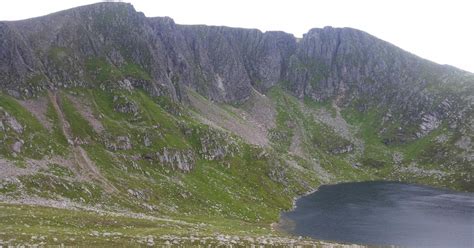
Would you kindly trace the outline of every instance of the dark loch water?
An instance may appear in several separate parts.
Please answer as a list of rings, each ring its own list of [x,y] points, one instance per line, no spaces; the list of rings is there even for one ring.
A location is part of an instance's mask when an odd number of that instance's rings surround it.
[[[465,247],[474,248],[474,194],[456,192],[416,185],[388,182],[365,182],[361,183],[350,183],[322,186],[314,193],[299,199],[296,203],[296,209],[282,214],[280,228],[292,234],[311,237],[318,239],[362,244],[383,245],[398,245],[408,247]]]

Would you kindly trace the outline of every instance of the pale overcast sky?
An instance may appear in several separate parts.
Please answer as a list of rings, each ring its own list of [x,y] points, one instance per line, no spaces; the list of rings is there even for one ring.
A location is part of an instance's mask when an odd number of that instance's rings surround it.
[[[257,28],[263,31],[272,30],[280,30],[291,33],[299,37],[311,28],[328,26],[341,27],[351,27],[363,30],[413,53],[441,64],[449,64],[474,73],[474,0],[328,0],[324,1],[314,0],[293,0],[289,1],[273,0],[237,0],[233,1],[213,0],[129,0],[138,11],[144,12],[146,16],[171,16],[178,24],[196,24],[219,25],[238,27]],[[44,15],[53,12],[81,5],[97,2],[89,0],[0,0],[1,4],[0,13],[0,20],[15,20]]]

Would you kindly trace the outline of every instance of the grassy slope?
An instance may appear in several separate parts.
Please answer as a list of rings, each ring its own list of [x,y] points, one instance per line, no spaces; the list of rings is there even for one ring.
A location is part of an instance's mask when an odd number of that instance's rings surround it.
[[[247,223],[237,220],[222,219],[218,218],[211,219],[188,218],[178,221],[162,218],[140,218],[103,212],[99,213],[92,211],[79,211],[21,205],[0,204],[0,224],[1,228],[0,243],[39,245],[50,244],[64,244],[68,246],[96,246],[105,247],[118,246],[122,247],[139,246],[147,243],[150,234],[154,237],[157,244],[166,242],[155,239],[165,235],[186,236],[212,236],[219,232],[224,232],[228,234],[241,236],[248,235],[252,236],[267,235],[271,233],[267,225]],[[189,241],[183,244],[190,245],[194,243]],[[205,220],[205,225],[201,224]]]
[[[7,240],[14,237],[25,242],[30,236],[44,235],[49,242],[55,236],[59,242],[101,245],[105,242],[138,242],[139,234],[190,234],[207,235],[217,232],[232,234],[270,234],[269,224],[277,220],[281,210],[290,208],[293,197],[317,186],[320,182],[313,169],[315,161],[333,176],[330,182],[371,180],[381,178],[398,179],[461,188],[453,182],[437,181],[432,178],[421,178],[405,173],[393,172],[393,153],[402,153],[405,165],[421,157],[426,159],[421,164],[426,167],[440,169],[435,163],[430,163],[428,159],[440,147],[433,147],[433,139],[444,130],[440,129],[413,143],[395,146],[386,146],[377,133],[380,116],[374,111],[362,113],[350,108],[343,109],[342,116],[354,127],[358,127],[356,135],[365,143],[363,153],[359,154],[354,151],[335,155],[333,149],[352,144],[327,125],[314,119],[307,111],[324,109],[334,116],[338,112],[329,104],[316,103],[306,99],[303,103],[276,86],[269,93],[269,97],[276,107],[276,127],[269,132],[272,149],[262,149],[245,144],[240,139],[221,131],[213,130],[191,118],[181,106],[171,103],[167,98],[152,98],[140,91],[75,89],[60,93],[61,108],[74,136],[88,142],[82,146],[103,175],[119,190],[113,194],[106,193],[98,181],[73,181],[75,172],[62,164],[51,164],[31,176],[20,176],[20,183],[3,182],[0,193],[5,196],[18,196],[20,192],[29,195],[60,200],[67,199],[83,204],[93,205],[100,204],[111,210],[124,209],[134,212],[186,221],[192,225],[136,219],[127,217],[99,217],[97,213],[11,205],[2,205],[0,239]],[[25,129],[21,135],[10,130],[0,133],[2,142],[1,155],[24,167],[27,160],[40,158],[46,155],[68,157],[72,151],[61,131],[58,115],[49,103],[47,116],[53,125],[52,130],[47,130],[25,109],[12,98],[2,95],[0,99],[0,106],[24,125]],[[144,155],[158,152],[164,147],[179,150],[193,150],[197,155],[195,167],[190,173],[184,173],[171,169],[155,160],[141,159]],[[100,120],[105,130],[101,134],[96,133],[68,98],[68,94],[73,94],[90,103],[95,117]],[[216,137],[213,141],[218,147],[232,144],[233,154],[217,160],[206,160],[199,152],[202,148],[201,140],[207,136]],[[133,149],[113,151],[106,150],[106,142],[112,142],[119,136],[128,136]],[[117,100],[138,105],[138,113],[120,113],[114,110]],[[25,141],[25,149],[14,159],[9,148],[16,138]],[[301,137],[301,148],[303,155],[288,153],[293,137],[298,133]],[[90,232],[95,231],[104,232],[120,232],[124,236],[109,238],[91,236]],[[121,73],[140,74],[132,66]],[[295,168],[286,164],[287,160],[296,161],[300,167]],[[150,146],[143,145],[145,136],[152,141]],[[359,162],[363,166],[355,167],[354,162]],[[77,217],[73,221],[68,215]],[[110,73],[120,73],[111,69]],[[230,111],[225,105],[220,107]],[[198,223],[208,223],[204,227]]]
[[[313,117],[301,108],[307,108],[310,110],[314,110],[322,108],[327,109],[332,113],[335,111],[327,105],[319,105],[306,101],[306,105],[301,105],[298,100],[278,87],[274,87],[269,93],[269,96],[276,105],[277,111],[277,127],[271,131],[271,138],[274,143],[278,144],[276,148],[281,152],[288,151],[292,137],[297,129],[304,134],[302,138],[302,146],[306,156],[297,160],[303,163],[308,163],[308,160],[317,160],[323,168],[332,174],[335,178],[333,182],[348,181],[359,181],[375,179],[370,168],[365,168],[359,169],[353,167],[347,153],[335,155],[331,151],[338,147],[343,147],[351,143],[343,137],[339,135],[329,126],[321,122],[316,121]]]
[[[330,152],[335,148],[344,146],[351,143],[339,135],[329,126],[315,120],[303,108],[311,110],[323,110],[329,113],[334,117],[338,112],[329,102],[319,103],[306,99],[302,102],[287,93],[279,87],[275,87],[269,91],[269,96],[277,107],[277,127],[270,132],[270,137],[280,152],[288,151],[291,139],[297,130],[305,135],[302,144],[306,159],[316,159],[328,171],[336,177],[335,181],[354,181],[378,179],[398,180],[450,188],[458,190],[472,191],[472,180],[468,162],[460,156],[461,152],[454,143],[459,138],[458,133],[449,130],[444,124],[424,137],[408,143],[388,145],[383,142],[387,134],[382,135],[378,133],[385,128],[393,128],[381,125],[383,113],[379,110],[371,109],[361,112],[350,106],[342,109],[340,114],[352,127],[353,133],[363,144],[363,152],[353,151],[341,154],[334,154]],[[438,141],[440,136],[445,136],[447,140],[443,142]],[[400,156],[400,161],[395,161],[394,156]],[[351,166],[357,163],[358,167]]]
[[[0,118],[6,118],[6,115],[12,115],[22,126],[24,130],[20,133],[16,132],[12,129],[7,127],[0,134],[1,143],[0,150],[0,155],[9,158],[13,158],[9,148],[10,148],[15,141],[21,140],[24,142],[22,155],[32,158],[40,158],[44,155],[49,154],[61,153],[64,149],[64,140],[57,139],[58,137],[50,136],[48,132],[33,115],[24,108],[13,98],[0,93]],[[22,159],[21,155],[17,159]]]
[[[359,128],[358,136],[364,141],[365,146],[365,150],[360,159],[363,165],[375,168],[374,174],[382,178],[411,182],[450,188],[465,191],[473,191],[472,184],[469,183],[469,167],[468,162],[459,157],[459,150],[454,144],[458,134],[447,129],[446,125],[442,125],[438,128],[427,135],[412,142],[392,145],[388,145],[383,142],[383,138],[378,133],[381,129],[386,127],[381,125],[382,114],[374,109],[370,109],[363,113],[349,107],[343,110],[342,114],[349,123]],[[447,141],[439,142],[438,139],[442,136],[447,137]],[[397,154],[401,157],[398,163],[393,159]]]
[[[246,233],[269,233],[269,224],[276,221],[281,210],[290,208],[294,196],[303,193],[318,185],[313,172],[302,168],[295,170],[281,166],[282,162],[265,154],[262,149],[248,145],[229,134],[220,134],[221,139],[216,139],[217,146],[224,146],[233,140],[235,148],[234,154],[212,161],[200,156],[198,152],[202,147],[200,140],[211,132],[211,138],[217,131],[197,122],[186,115],[167,112],[164,107],[169,107],[169,102],[163,99],[154,99],[141,92],[106,91],[79,89],[60,93],[61,108],[69,124],[72,135],[86,141],[82,146],[103,175],[117,188],[118,192],[111,194],[105,192],[100,182],[94,181],[74,181],[73,171],[63,164],[51,164],[31,175],[19,177],[20,183],[2,186],[2,195],[16,197],[21,193],[33,196],[58,200],[67,199],[83,204],[93,205],[100,204],[109,209],[125,209],[157,216],[167,216],[173,219],[185,219],[197,223],[210,223],[208,230],[225,232],[230,234],[242,231]],[[53,129],[49,131],[45,129],[24,109],[11,98],[2,98],[2,107],[24,124],[31,123],[22,135],[24,141],[31,135],[42,135],[42,140],[25,141],[25,146],[32,146],[31,150],[24,150],[16,160],[31,160],[46,152],[42,149],[50,144],[58,144],[62,149],[53,150],[53,155],[68,156],[71,150],[60,131],[57,114],[52,107],[48,107],[47,115],[53,124]],[[0,220],[2,228],[8,229],[0,235],[0,239],[6,240],[19,232],[35,233],[52,237],[51,232],[59,238],[70,237],[75,225],[82,226],[87,230],[107,227],[107,225],[89,223],[86,219],[93,219],[94,214],[77,212],[73,215],[84,215],[85,224],[77,223],[69,225],[59,221],[58,227],[51,230],[46,229],[39,231],[41,224],[35,219],[24,218],[30,227],[22,228],[12,223],[12,219],[4,215]],[[183,173],[161,164],[157,160],[137,159],[144,155],[158,151],[164,147],[182,150],[193,149],[197,155],[195,167],[190,173]],[[94,114],[102,123],[106,131],[97,134],[68,98],[69,93],[81,96],[83,100],[92,103]],[[139,106],[139,114],[114,112],[114,98],[117,94],[125,97]],[[108,151],[105,146],[106,140],[112,140],[118,136],[126,136],[130,138],[133,148],[129,150]],[[177,232],[173,225],[164,225],[160,228],[149,228],[146,232],[157,234],[164,233],[186,233],[187,229]],[[32,207],[25,207],[40,215],[51,215],[54,210]],[[22,215],[17,210],[22,207],[2,206],[12,216]],[[146,135],[151,138],[153,144],[147,148],[143,144],[143,139]],[[83,230],[74,239],[78,240],[80,235],[90,238]],[[160,224],[146,222],[142,225],[160,226]],[[5,149],[5,157],[9,157],[10,149]],[[64,210],[56,210],[58,215],[63,216]],[[278,174],[278,178],[272,178],[271,174]],[[125,224],[129,221],[121,219]]]

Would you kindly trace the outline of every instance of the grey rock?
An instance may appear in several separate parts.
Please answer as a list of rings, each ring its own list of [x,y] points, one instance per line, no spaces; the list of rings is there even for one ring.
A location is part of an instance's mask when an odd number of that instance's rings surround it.
[[[200,140],[201,148],[198,153],[206,160],[220,160],[228,156],[232,156],[238,152],[238,146],[234,140],[227,134],[223,133],[209,129],[200,134]]]
[[[195,153],[191,150],[182,150],[171,148],[164,147],[160,152],[156,152],[156,156],[162,165],[168,166],[174,169],[178,169],[184,172],[189,172],[194,168],[195,162]]]
[[[331,153],[334,154],[339,154],[348,153],[352,151],[353,151],[354,148],[352,144],[347,144],[349,145],[338,147],[336,147],[330,150]]]
[[[128,97],[120,96],[114,96],[113,103],[114,101],[114,110],[121,113],[127,113],[131,114],[136,115],[139,113],[139,108],[137,104],[132,100],[128,99]]]
[[[24,141],[22,140],[17,140],[19,141],[14,142],[12,146],[12,151],[18,154],[21,153],[22,147],[24,143]]]
[[[152,142],[149,136],[147,135],[145,135],[144,138],[144,146],[146,147],[150,147],[152,144]]]
[[[118,145],[118,149],[123,150],[128,150],[132,149],[132,147],[130,139],[128,136],[118,136],[116,140],[117,140]]]
[[[309,98],[319,102],[329,101],[339,108],[350,107],[362,112],[382,111],[378,133],[386,144],[403,144],[423,137],[445,125],[455,135],[472,136],[474,123],[474,74],[445,65],[440,65],[418,57],[362,31],[350,28],[336,28],[328,27],[311,29],[300,39],[283,32],[262,32],[252,29],[194,25],[178,25],[169,17],[148,18],[126,3],[98,3],[26,20],[0,23],[0,89],[17,98],[34,96],[47,89],[78,87],[95,87],[119,94],[116,89],[128,91],[139,88],[152,96],[167,96],[175,101],[188,102],[186,89],[190,88],[213,101],[231,103],[243,103],[255,89],[261,93],[278,84],[299,99]],[[193,167],[195,156],[216,161],[234,153],[231,142],[221,142],[231,137],[212,138],[201,136],[200,147],[197,151],[165,149],[154,154],[143,155],[148,159],[158,159],[164,164],[187,172]],[[114,111],[140,117],[139,105],[125,95],[114,97]],[[0,120],[4,129],[10,128],[21,135],[25,129],[15,118],[2,114]],[[117,141],[114,136],[108,149],[131,149],[130,140]],[[348,146],[331,151],[336,154],[350,152],[354,147]],[[145,138],[145,146],[152,145]],[[459,146],[465,147],[463,140]]]
[[[146,190],[138,190],[128,189],[127,192],[129,195],[134,197],[140,200],[148,200],[149,198],[149,197],[145,191]]]
[[[132,143],[129,137],[127,136],[118,136],[113,138],[113,141],[111,141],[111,138],[106,139],[105,141],[105,145],[107,149],[112,151],[123,150],[131,150],[132,148]]]
[[[128,91],[132,91],[134,88],[130,80],[126,79],[122,79],[124,80],[120,80],[119,79],[118,84],[120,88]]]
[[[7,125],[15,132],[19,134],[22,134],[24,130],[23,126],[16,120],[16,118],[10,115],[6,112],[5,113],[4,120],[6,124]]]
[[[15,97],[36,95],[47,88],[93,86],[131,90],[135,88],[143,89],[153,96],[166,95],[177,101],[188,101],[184,87],[189,87],[213,101],[226,102],[242,102],[246,100],[254,88],[263,93],[271,87],[280,83],[298,98],[308,97],[318,101],[334,100],[339,106],[354,105],[362,111],[383,106],[392,115],[384,121],[386,125],[395,124],[401,127],[394,136],[386,139],[386,143],[403,142],[421,137],[432,131],[444,121],[454,128],[462,126],[466,119],[472,118],[474,98],[474,75],[449,66],[439,65],[425,60],[359,30],[348,28],[333,28],[329,27],[312,29],[298,41],[293,35],[281,32],[263,32],[253,29],[248,29],[195,25],[177,25],[170,17],[147,18],[127,3],[98,3],[55,13],[47,16],[12,22],[0,22],[0,79],[0,88]],[[145,77],[131,73],[110,73],[116,75],[105,79],[89,80],[95,77],[89,64],[92,57],[108,65],[104,70],[121,71],[130,63],[141,70]],[[137,114],[139,110],[133,101],[119,101],[113,105],[117,112]],[[418,130],[408,127],[414,124],[418,125]],[[419,113],[429,113],[430,118]]]
[[[473,151],[473,147],[472,142],[470,137],[466,136],[462,136],[460,139],[455,142],[455,144],[457,147],[466,151]]]
[[[441,122],[435,115],[429,114],[425,114],[422,118],[422,122],[420,125],[420,130],[417,134],[417,135],[419,138],[424,136],[428,133],[438,128],[441,123]]]
[[[472,96],[474,92],[474,75],[451,67],[439,65],[422,59],[361,31],[349,28],[336,28],[326,27],[322,29],[312,29],[306,34],[297,45],[297,51],[290,59],[289,68],[285,77],[288,89],[298,98],[309,97],[317,101],[334,100],[338,106],[354,105],[361,111],[366,111],[372,108],[385,108],[390,115],[383,120],[388,124],[394,123],[402,127],[395,136],[400,140],[394,142],[402,142],[422,136],[437,128],[443,120],[451,123],[455,126],[464,121],[468,112],[472,114]],[[415,123],[420,123],[417,131],[407,127]],[[430,113],[425,116],[420,113]]]

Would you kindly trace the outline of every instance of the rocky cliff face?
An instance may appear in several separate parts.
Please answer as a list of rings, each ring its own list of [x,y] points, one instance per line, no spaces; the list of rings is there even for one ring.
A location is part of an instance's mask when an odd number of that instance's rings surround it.
[[[48,16],[22,21],[1,23],[0,34],[2,39],[0,59],[1,66],[2,88],[17,97],[24,96],[31,96],[47,88],[102,85],[110,81],[114,83],[125,78],[131,81],[132,85],[143,88],[155,95],[167,94],[175,99],[182,99],[182,86],[189,86],[213,100],[224,102],[237,102],[248,98],[253,83],[258,88],[264,90],[278,82],[285,69],[289,55],[295,50],[296,41],[292,35],[279,32],[262,33],[257,30],[250,30],[220,27],[192,26],[176,25],[171,18],[147,18],[141,13],[135,11],[131,5],[116,3],[102,3],[59,12]]]
[[[359,112],[374,119],[370,126],[385,145],[401,145],[416,141],[439,129],[449,133],[449,138],[443,139],[456,149],[456,154],[463,154],[460,159],[464,165],[472,162],[472,145],[455,146],[473,138],[474,74],[448,66],[436,64],[418,57],[364,32],[349,28],[334,28],[312,29],[300,39],[283,32],[262,32],[252,29],[191,25],[177,25],[171,18],[165,17],[148,18],[134,9],[132,5],[123,3],[99,3],[68,10],[42,17],[12,22],[0,22],[0,89],[17,98],[35,96],[48,89],[82,87],[131,91],[136,88],[142,89],[151,96],[167,96],[176,102],[191,103],[186,89],[192,89],[212,102],[229,103],[244,103],[256,92],[262,94],[277,86],[301,100],[308,100],[334,107],[340,112]],[[135,121],[139,120],[138,105],[125,97],[113,99],[115,112],[135,115]],[[111,140],[110,144],[111,150],[131,148],[128,141]],[[453,156],[443,152],[444,159]],[[213,156],[222,151],[212,150]],[[288,120],[287,127],[295,124]]]
[[[21,21],[0,23],[0,73],[2,89],[15,97],[32,96],[48,88],[82,86],[125,87],[122,80],[126,80],[130,86],[143,88],[152,95],[167,95],[176,100],[186,101],[185,85],[212,100],[222,102],[242,102],[249,97],[252,87],[263,93],[271,87],[282,82],[289,91],[299,98],[309,97],[317,101],[334,101],[341,106],[353,105],[364,111],[371,107],[386,109],[388,121],[396,128],[402,128],[387,137],[387,142],[402,142],[422,136],[443,119],[449,121],[451,126],[459,126],[472,112],[474,85],[474,74],[424,60],[361,31],[348,28],[336,28],[312,29],[299,40],[289,34],[281,32],[261,32],[257,30],[222,27],[176,25],[171,18],[148,18],[128,4],[118,3],[102,3],[63,11],[47,16]],[[403,120],[396,124],[394,119]]]
[[[420,58],[361,31],[348,28],[338,29],[327,27],[323,29],[312,29],[303,38],[299,44],[296,53],[291,58],[290,68],[286,78],[290,91],[300,98],[307,96],[318,101],[335,100],[337,105],[344,106],[352,105],[363,111],[369,108],[379,108],[387,111],[386,120],[400,129],[395,136],[406,137],[398,141],[420,137],[439,126],[441,119],[447,120],[451,126],[460,125],[465,119],[469,119],[472,111],[474,88],[474,75],[448,66],[442,66]],[[411,124],[417,124],[419,128],[411,129]],[[397,137],[390,137],[387,142],[391,141]],[[394,120],[401,121],[396,124]]]

